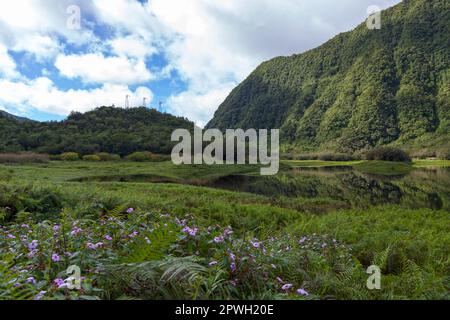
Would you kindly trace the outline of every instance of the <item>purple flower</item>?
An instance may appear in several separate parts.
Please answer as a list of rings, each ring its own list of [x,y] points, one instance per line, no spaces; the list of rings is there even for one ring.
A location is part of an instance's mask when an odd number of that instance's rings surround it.
[[[61,259],[59,255],[55,253],[53,254],[52,255],[52,261],[55,262],[59,262]]]
[[[89,242],[89,243],[86,244],[87,248],[92,250],[96,250],[97,248],[95,244]]]
[[[134,238],[139,235],[138,234],[138,233],[139,232],[135,231],[129,235],[130,238]]]
[[[29,277],[28,279],[27,277],[26,283],[29,283],[34,285],[35,283],[36,285],[36,281],[34,277]]]
[[[214,240],[215,243],[220,243],[224,242],[224,237],[222,236],[217,236],[219,237],[215,237]]]
[[[299,242],[300,244],[304,243],[307,239],[306,237],[302,237]]]
[[[7,238],[11,239],[15,239],[17,237],[13,236],[15,235],[9,234],[8,233]]]
[[[198,229],[199,228],[194,228],[190,230],[189,233],[190,236],[195,237],[197,235]]]
[[[25,224],[22,224],[21,227],[27,229],[31,228],[28,226],[30,225]]]
[[[282,290],[286,291],[290,291],[288,290],[292,289],[293,285],[291,284],[286,284],[282,286]]]
[[[126,211],[126,213],[131,214],[136,210],[133,208],[128,208]]]
[[[82,230],[82,229],[75,226],[72,230],[71,233],[72,236],[76,236],[83,231]]]
[[[210,267],[217,265],[219,263],[216,261],[211,261],[209,264]]]
[[[28,243],[28,247],[29,251],[33,251],[37,249],[38,245],[38,241],[37,240],[33,240],[29,245]]]
[[[255,242],[251,242],[253,247],[257,249],[260,248],[261,244],[257,241],[253,241]]]
[[[233,231],[231,227],[227,227],[224,231],[224,236],[228,236],[234,233],[233,232]]]
[[[34,298],[34,300],[41,300],[46,293],[46,291],[40,291]]]
[[[277,277],[276,280],[281,283],[285,282],[279,277]]]
[[[106,235],[105,238],[105,240],[110,241],[114,240],[113,239],[110,235]]]
[[[103,242],[99,242],[95,244],[95,246],[96,248],[100,248],[104,246],[104,243]]]
[[[234,262],[230,264],[230,268],[233,273],[237,270],[236,265]]]
[[[63,279],[59,278],[56,279],[52,282],[59,288],[63,287],[65,285],[65,281]]]
[[[229,251],[229,256],[232,261],[236,261],[236,257],[234,253],[230,252]]]
[[[53,227],[53,231],[56,232],[58,232],[60,230],[60,226],[58,225],[54,225]]]
[[[325,244],[324,242],[321,247],[324,248],[328,247],[327,246],[326,242]]]
[[[300,295],[304,296],[308,296],[309,294],[307,291],[302,288],[301,288],[297,290],[297,294]]]

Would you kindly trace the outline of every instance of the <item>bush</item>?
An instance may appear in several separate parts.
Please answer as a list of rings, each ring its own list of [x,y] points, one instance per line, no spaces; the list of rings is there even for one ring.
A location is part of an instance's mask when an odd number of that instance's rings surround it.
[[[392,162],[408,162],[408,163],[412,161],[410,156],[404,151],[400,149],[389,147],[379,147],[375,149],[374,149],[366,154],[366,159],[369,160],[394,161]]]
[[[297,160],[312,160],[331,161],[348,161],[359,160],[359,158],[353,155],[346,154],[340,153],[311,153],[307,154],[303,154],[293,157]]]
[[[61,155],[51,155],[49,156],[51,161],[61,161],[62,159],[61,160]]]
[[[120,156],[116,154],[112,154],[106,153],[102,152],[104,153],[98,153],[97,155],[100,159],[100,161],[117,161],[121,159],[121,157]]]
[[[80,159],[78,153],[72,152],[68,152],[66,153],[62,153],[60,157],[62,161],[76,161]]]
[[[19,154],[11,153],[8,153],[4,154],[0,154],[0,163],[41,163],[48,162],[49,160],[49,156],[45,154],[27,153],[17,153]]]
[[[450,160],[450,149],[443,149],[445,150],[441,150],[437,152],[437,157],[442,160]]]
[[[101,158],[97,155],[86,155],[81,158],[85,161],[97,162],[101,161]]]
[[[136,162],[160,162],[165,161],[169,158],[167,156],[163,156],[151,153],[152,152],[136,152],[131,154],[126,157],[126,160]]]

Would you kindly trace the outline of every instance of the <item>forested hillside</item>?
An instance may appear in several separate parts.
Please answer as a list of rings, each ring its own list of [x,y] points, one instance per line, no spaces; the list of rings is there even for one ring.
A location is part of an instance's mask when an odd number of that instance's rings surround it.
[[[369,149],[378,145],[388,144],[399,145],[408,149],[430,148],[435,149],[448,149],[450,134],[450,0],[409,0],[382,12],[382,29],[369,31],[365,22],[350,32],[340,34],[320,47],[302,54],[289,57],[279,57],[262,64],[242,83],[234,90],[219,108],[208,128],[280,128],[284,146],[288,149],[307,151],[320,150],[351,152]]]
[[[172,131],[179,128],[193,128],[193,123],[183,118],[176,117],[145,108],[138,108],[126,109],[107,107],[102,107],[84,114],[78,113],[73,113],[63,122],[45,122],[19,121],[4,114],[0,114],[0,152],[7,152],[30,151],[54,154],[71,151],[77,152],[81,154],[89,154],[97,152],[108,152],[126,155],[136,151],[148,151],[167,154],[171,152],[172,144],[170,140]]]

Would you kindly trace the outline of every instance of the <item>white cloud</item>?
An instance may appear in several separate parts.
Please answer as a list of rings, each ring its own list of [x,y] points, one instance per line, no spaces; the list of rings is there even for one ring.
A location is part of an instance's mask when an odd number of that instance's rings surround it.
[[[112,84],[106,84],[99,88],[81,90],[73,90],[63,91],[57,88],[51,80],[44,77],[42,77],[32,81],[22,82],[16,82],[8,80],[0,80],[0,87],[3,89],[0,96],[0,103],[6,105],[11,105],[17,109],[26,107],[26,109],[33,108],[48,113],[62,115],[66,115],[72,111],[79,111],[84,112],[99,106],[108,105],[124,106],[125,98],[126,94],[130,96],[130,106],[141,106],[144,97],[151,102],[153,98],[153,94],[147,87],[138,87],[135,91],[131,91],[127,86]]]
[[[196,92],[186,91],[178,95],[171,96],[167,102],[169,111],[172,113],[179,115],[188,116],[196,121],[197,126],[204,127],[210,119],[209,115],[214,113],[218,104],[224,100],[234,87],[234,84],[229,84],[219,88],[210,90],[206,92]]]
[[[112,48],[114,53],[120,56],[124,56],[133,58],[144,59],[149,56],[156,53],[157,49],[148,44],[145,40],[139,37],[133,36],[128,36],[126,37],[122,37],[113,39],[109,43]]]
[[[16,0],[14,1],[0,1],[0,42],[7,46],[10,50],[17,51],[23,51],[34,54],[38,60],[50,59],[63,49],[59,37],[63,38],[67,42],[76,45],[94,43],[98,41],[91,30],[85,27],[80,30],[75,30],[67,27],[67,22],[69,15],[66,9],[77,1],[67,0]],[[89,3],[84,1],[78,1],[83,4],[85,9],[82,13],[87,13],[90,9]]]
[[[16,70],[16,64],[14,60],[9,54],[7,48],[1,44],[0,45],[0,76],[2,76],[8,78],[15,78],[19,76],[18,72]]]
[[[134,0],[17,0],[12,1],[0,1],[0,43],[10,51],[22,51],[32,53],[38,58],[54,62],[60,73],[70,79],[80,78],[84,83],[108,84],[96,89],[60,91],[54,83],[42,80],[28,81],[12,83],[19,93],[28,94],[33,91],[54,94],[58,98],[51,109],[60,112],[68,109],[55,103],[70,97],[83,105],[108,100],[105,96],[112,88],[124,95],[128,85],[144,83],[159,77],[169,77],[175,69],[187,85],[187,90],[171,96],[166,103],[170,111],[185,116],[201,124],[207,122],[232,88],[244,79],[261,62],[276,56],[300,53],[319,45],[338,33],[352,28],[366,17],[368,6],[375,4],[382,8],[398,3],[399,0],[345,0],[283,0],[229,0],[225,1],[209,0],[153,0],[145,2]],[[83,20],[81,31],[67,28],[67,7],[73,4],[80,4],[82,17],[89,17],[90,22]],[[160,72],[152,74],[145,65],[154,54],[163,54],[168,60],[168,66],[155,66]],[[5,73],[13,74],[15,70],[7,52],[0,55],[0,69]],[[94,27],[108,26],[108,34],[112,39],[98,40],[102,35],[93,33]],[[44,108],[44,102],[30,101],[26,96],[21,99],[10,97],[12,101],[18,99],[36,107]],[[81,52],[68,51],[67,44],[82,48]],[[0,89],[0,101],[7,93]],[[51,96],[43,96],[49,101],[53,101]]]
[[[143,60],[127,58],[123,56],[119,57],[105,57],[103,54],[97,53],[96,54],[74,55],[59,55],[55,62],[55,67],[59,70],[62,75],[72,79],[79,78],[85,83],[103,83],[128,84],[136,84],[146,82],[154,78],[147,68]]]
[[[286,0],[282,1],[266,0],[231,0],[225,1],[203,0],[154,0],[149,3],[152,13],[160,23],[173,32],[172,40],[164,50],[172,66],[179,72],[188,85],[188,90],[169,99],[169,107],[180,115],[186,116],[200,123],[212,117],[214,111],[222,101],[218,101],[220,95],[213,93],[224,89],[224,83],[237,85],[262,61],[281,55],[289,55],[302,52],[319,45],[338,33],[350,29],[363,21],[368,6],[373,4],[373,0],[343,0],[339,1],[321,0],[312,1],[302,0]],[[385,7],[395,4],[399,0],[378,0],[378,6]],[[177,102],[185,100],[184,107]],[[212,95],[218,98],[211,99]]]

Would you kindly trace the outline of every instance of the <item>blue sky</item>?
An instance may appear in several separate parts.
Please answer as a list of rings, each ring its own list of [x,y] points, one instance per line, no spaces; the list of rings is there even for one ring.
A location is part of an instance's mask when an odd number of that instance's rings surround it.
[[[62,120],[72,111],[84,112],[102,105],[124,106],[126,94],[130,96],[131,106],[139,106],[146,97],[149,107],[157,107],[161,101],[164,111],[191,119],[203,126],[232,89],[240,82],[260,63],[275,56],[299,53],[319,45],[338,33],[352,29],[367,17],[367,9],[371,4],[383,9],[399,2],[398,0],[312,0],[230,0],[224,1],[206,0],[16,0],[0,2],[0,109],[37,120]]]

